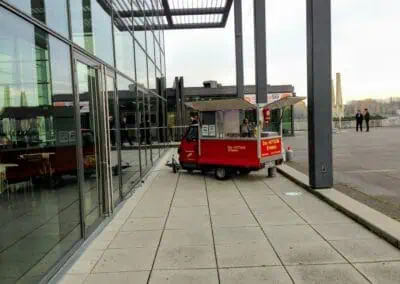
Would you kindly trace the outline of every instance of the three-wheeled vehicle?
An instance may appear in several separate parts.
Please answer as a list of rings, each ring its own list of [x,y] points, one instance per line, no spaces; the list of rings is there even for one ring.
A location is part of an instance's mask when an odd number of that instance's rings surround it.
[[[204,172],[214,171],[217,179],[225,179],[234,173],[245,174],[268,167],[268,176],[275,176],[276,165],[282,162],[283,156],[282,133],[268,131],[269,115],[270,111],[297,103],[304,98],[292,97],[269,104],[255,105],[241,99],[235,99],[204,101],[186,103],[186,107],[200,114],[198,123],[191,125],[182,139],[178,150],[180,167],[190,172],[197,170]]]

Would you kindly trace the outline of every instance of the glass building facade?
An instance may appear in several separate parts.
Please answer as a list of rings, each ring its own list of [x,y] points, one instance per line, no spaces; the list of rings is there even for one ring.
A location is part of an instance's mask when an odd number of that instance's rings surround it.
[[[46,280],[83,242],[129,193],[166,150],[166,111],[164,31],[151,28],[161,19],[155,15],[146,17],[122,16],[121,11],[132,10],[139,13],[145,10],[157,11],[162,3],[158,0],[0,0],[0,283],[36,283]],[[132,29],[136,24],[147,27],[139,32]]]

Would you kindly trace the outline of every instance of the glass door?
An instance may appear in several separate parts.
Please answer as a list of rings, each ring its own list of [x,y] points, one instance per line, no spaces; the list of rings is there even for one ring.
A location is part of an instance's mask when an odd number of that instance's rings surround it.
[[[100,65],[78,54],[74,54],[75,60],[75,72],[79,107],[80,139],[79,159],[80,163],[81,191],[83,218],[83,222],[85,226],[85,233],[87,234],[91,232],[101,220],[103,215],[104,195],[103,171],[101,169],[102,154],[102,147],[100,130],[104,112],[101,112],[101,96],[102,74]]]

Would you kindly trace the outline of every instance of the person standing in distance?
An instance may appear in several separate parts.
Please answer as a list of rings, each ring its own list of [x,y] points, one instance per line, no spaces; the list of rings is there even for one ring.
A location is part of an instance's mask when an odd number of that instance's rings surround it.
[[[356,116],[355,115],[356,121],[356,129],[357,133],[360,128],[361,133],[363,130],[363,126],[362,128],[363,120],[363,116],[360,110],[358,110]]]
[[[367,107],[366,109],[365,107],[364,113],[364,117],[366,124],[366,132],[369,132],[369,128],[370,114]]]

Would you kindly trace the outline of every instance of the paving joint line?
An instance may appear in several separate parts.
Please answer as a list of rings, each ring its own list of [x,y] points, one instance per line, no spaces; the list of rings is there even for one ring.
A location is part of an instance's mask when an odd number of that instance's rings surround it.
[[[167,222],[169,217],[173,202],[177,188],[178,187],[181,174],[178,174],[178,177],[177,177],[174,191],[169,205],[169,209],[163,225],[163,227],[159,241],[155,252],[154,257],[146,283],[149,284],[155,264],[157,257],[161,244],[164,233],[166,229]]]
[[[214,255],[216,263],[216,267],[218,280],[218,283],[221,283],[221,281],[219,269],[218,259],[216,249],[215,238],[214,234],[214,230],[211,212],[210,203],[209,199],[207,181],[206,176],[203,176],[203,177],[205,188],[207,203],[211,228],[211,231],[213,243]]]
[[[354,269],[366,280],[370,283],[374,283],[365,275],[343,254],[335,247],[317,230],[302,216],[287,202],[278,194],[276,192],[273,188],[266,183],[264,179],[261,179],[264,184],[272,191],[273,191],[280,200],[285,204],[300,218],[314,231],[335,251],[344,259],[348,262],[353,269]],[[335,210],[339,212],[341,211]]]
[[[267,235],[264,229],[261,225],[259,221],[249,205],[247,201],[242,193],[235,180],[233,180],[233,182],[235,186],[246,205],[248,209],[257,223],[259,227],[263,233],[266,239],[270,245],[275,254],[280,262],[285,271],[291,280],[293,284],[295,284],[295,282],[292,276],[289,272],[286,266],[276,250],[271,241]]]

